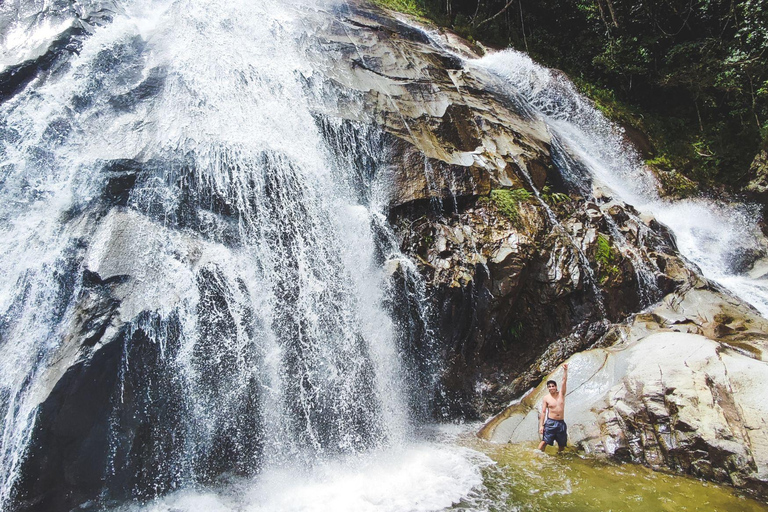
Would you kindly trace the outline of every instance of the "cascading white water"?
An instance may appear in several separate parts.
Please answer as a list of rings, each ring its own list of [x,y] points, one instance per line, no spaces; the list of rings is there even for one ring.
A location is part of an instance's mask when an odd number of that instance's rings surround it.
[[[313,35],[302,14],[334,9],[330,2],[158,1],[127,2],[114,7],[111,22],[94,29],[76,55],[0,106],[2,201],[0,303],[0,410],[3,420],[0,468],[0,505],[9,505],[40,405],[67,366],[104,351],[110,337],[122,343],[117,392],[111,397],[110,454],[103,477],[108,487],[119,480],[121,465],[138,463],[145,480],[127,484],[136,496],[146,497],[203,482],[223,471],[260,473],[263,509],[296,509],[268,492],[312,493],[313,485],[332,478],[344,496],[355,483],[350,467],[372,468],[366,485],[379,485],[376,500],[392,504],[390,493],[402,496],[397,509],[433,509],[451,505],[478,483],[479,471],[466,457],[427,446],[413,447],[406,382],[413,377],[386,304],[387,276],[380,259],[398,259],[397,244],[378,241],[386,227],[374,196],[362,201],[349,174],[360,171],[347,167],[352,160],[330,144],[315,113],[314,99],[333,102],[305,53]],[[72,347],[71,332],[91,297],[93,280],[113,290],[120,302],[91,351]],[[120,436],[138,423],[148,431],[146,459],[138,459]],[[404,491],[393,451],[432,485]],[[338,504],[339,509],[357,510],[370,496]],[[193,492],[191,508],[200,508],[207,498]],[[384,457],[380,463],[366,458],[371,450]],[[416,274],[403,261],[404,273],[414,280]],[[21,50],[8,44],[8,55]]]
[[[546,122],[553,136],[555,151],[560,151],[569,162],[561,162],[560,167],[566,178],[588,197],[593,195],[593,186],[597,186],[642,211],[649,212],[673,231],[680,253],[698,266],[706,277],[720,284],[758,309],[764,316],[768,316],[768,282],[759,274],[752,276],[741,274],[737,267],[740,256],[751,251],[762,250],[758,209],[748,205],[723,203],[702,199],[667,201],[659,198],[656,180],[645,167],[639,155],[625,140],[620,130],[606,119],[588,100],[581,96],[566,76],[536,64],[525,54],[511,50],[504,50],[467,63],[488,70],[503,79],[507,86],[524,97]]]

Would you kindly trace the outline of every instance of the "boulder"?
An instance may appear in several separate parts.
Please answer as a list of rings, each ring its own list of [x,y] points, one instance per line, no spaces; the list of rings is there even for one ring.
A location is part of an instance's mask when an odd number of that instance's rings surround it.
[[[572,356],[569,360],[569,375],[566,404],[566,421],[569,427],[569,443],[586,452],[644,464],[656,469],[672,470],[750,490],[764,498],[768,495],[768,406],[761,397],[763,384],[768,378],[768,362],[764,354],[766,321],[748,307],[715,290],[701,286],[667,298],[649,314],[637,315],[621,334],[612,336],[625,341],[612,347],[592,349]],[[485,423],[478,435],[493,442],[538,442],[538,413],[547,387],[543,382]],[[562,372],[559,368],[544,379],[562,380]]]

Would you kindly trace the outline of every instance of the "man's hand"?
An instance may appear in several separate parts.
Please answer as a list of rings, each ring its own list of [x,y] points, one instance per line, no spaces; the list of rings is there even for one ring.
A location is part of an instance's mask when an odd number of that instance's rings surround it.
[[[539,430],[539,434],[543,436],[544,431],[544,427],[542,426],[540,426]]]
[[[566,364],[563,364],[563,368],[564,372],[567,372],[568,368],[568,363],[564,363]]]

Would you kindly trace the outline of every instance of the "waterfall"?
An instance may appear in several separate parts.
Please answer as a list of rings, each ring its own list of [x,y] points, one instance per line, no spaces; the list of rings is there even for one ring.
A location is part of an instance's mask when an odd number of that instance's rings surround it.
[[[758,224],[760,210],[755,206],[704,199],[666,200],[658,196],[658,187],[654,176],[644,165],[640,156],[624,139],[622,131],[605,118],[590,101],[582,97],[564,74],[536,64],[524,53],[506,49],[466,63],[491,71],[514,94],[522,96],[546,123],[553,137],[553,157],[565,179],[584,197],[614,196],[644,212],[649,212],[673,231],[680,253],[697,266],[705,277],[718,283],[757,308],[763,316],[768,316],[768,281],[764,280],[758,265],[751,273],[743,273],[744,255],[764,253],[764,245]],[[652,287],[652,271],[642,269],[641,258],[632,258],[639,271],[640,282]]]
[[[375,169],[387,165],[371,126],[328,118],[323,111],[336,100],[310,60],[313,33],[305,20],[308,15],[332,16],[333,3],[267,0],[263,2],[161,0],[85,6],[104,15],[90,26],[65,6],[21,2],[4,8],[3,23],[17,34],[2,41],[9,67],[45,53],[45,40],[74,48],[48,59],[44,72],[0,105],[0,192],[2,200],[0,302],[0,506],[11,504],[25,464],[80,464],[94,474],[80,484],[106,499],[145,498],[213,480],[223,472],[244,475],[307,471],[366,453],[406,446],[413,438],[412,417],[426,413],[437,375],[427,346],[431,338],[422,282],[414,266],[403,257],[386,221]],[[423,473],[424,458],[434,466],[435,489],[459,486],[434,498],[446,507],[475,484],[479,472],[461,456],[447,469],[443,455],[428,450],[407,460]],[[63,440],[68,429],[79,429],[94,460],[71,461],[64,446],[60,455],[38,454],[31,448],[33,427],[54,417],[59,425],[39,435]],[[68,382],[66,401],[75,411],[103,408],[93,415],[69,419],[43,401],[60,391],[57,382]],[[100,370],[99,390],[82,390],[83,382]],[[399,285],[388,275],[394,263]],[[456,478],[439,479],[448,469]],[[385,492],[401,492],[402,482]],[[20,43],[23,29],[32,34]]]
[[[390,160],[384,135],[360,99],[325,74],[334,64],[333,41],[318,42],[317,26],[335,23],[351,7],[335,0],[157,0],[64,2],[57,0],[29,0],[0,5],[0,335],[0,508],[67,510],[80,506],[124,510],[440,510],[458,503],[479,488],[488,460],[471,450],[436,444],[416,426],[433,416],[442,368],[424,281],[414,263],[402,254],[388,218]],[[730,287],[760,285],[728,271],[735,251],[753,247],[751,211],[699,200],[668,204],[655,195],[653,181],[611,125],[564,80],[512,51],[465,63],[495,72],[524,110],[543,116],[552,134],[554,158],[567,179],[586,196],[599,186],[651,212],[675,229],[682,251],[711,277]],[[436,210],[459,210],[458,185],[425,162],[426,181]],[[442,203],[439,188],[450,190],[452,203]],[[697,212],[682,220],[679,208]]]

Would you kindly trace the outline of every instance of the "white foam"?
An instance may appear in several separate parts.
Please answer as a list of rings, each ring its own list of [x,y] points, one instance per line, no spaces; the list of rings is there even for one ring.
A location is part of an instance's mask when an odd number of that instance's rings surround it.
[[[441,510],[459,502],[483,483],[481,468],[492,463],[487,457],[471,449],[445,445],[421,444],[398,450],[373,452],[362,456],[329,462],[309,472],[294,468],[267,472],[254,481],[240,482],[219,491],[198,492],[187,490],[170,495],[139,509],[148,512],[174,512],[207,510],[219,512],[239,510],[250,512],[389,512]]]

